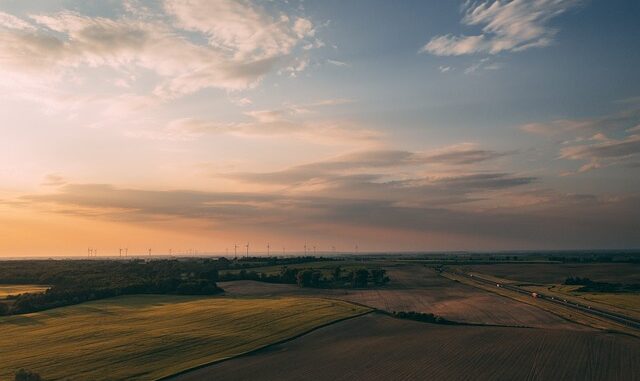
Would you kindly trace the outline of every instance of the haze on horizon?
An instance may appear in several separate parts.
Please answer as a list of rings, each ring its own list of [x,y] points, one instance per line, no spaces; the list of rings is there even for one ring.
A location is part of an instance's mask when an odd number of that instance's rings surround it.
[[[356,243],[361,250],[627,249],[640,247],[640,23],[640,3],[633,1],[600,2],[587,0],[441,1],[406,1],[401,8],[388,1],[284,1],[180,0],[146,1],[0,0],[0,256],[87,255],[87,247],[96,247],[101,255],[115,255],[121,246],[132,252],[180,252],[190,248],[219,253],[250,241],[252,251],[264,251],[268,241],[274,253],[301,251],[305,241],[321,250],[352,251]]]

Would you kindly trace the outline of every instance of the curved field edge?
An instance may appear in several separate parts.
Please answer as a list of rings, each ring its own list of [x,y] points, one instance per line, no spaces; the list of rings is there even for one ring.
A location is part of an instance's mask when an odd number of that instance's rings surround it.
[[[156,295],[134,295],[101,300],[37,313],[0,318],[3,337],[0,346],[3,360],[0,364],[0,379],[9,379],[18,368],[25,368],[38,372],[48,380],[110,380],[117,379],[140,380],[155,380],[224,359],[232,358],[276,342],[281,342],[333,322],[365,313],[371,310],[347,302],[318,298],[249,298],[195,297]]]
[[[246,356],[250,356],[273,347],[284,344],[307,335],[320,329],[342,322],[375,312],[378,313],[385,314],[383,312],[370,308],[366,306],[362,306],[365,310],[359,313],[336,320],[328,322],[292,336],[248,351],[243,353],[205,363],[155,380],[153,381],[167,381],[183,375],[187,375],[191,372],[219,364],[231,360]],[[351,304],[358,305],[358,303],[349,303]]]
[[[377,312],[322,328],[302,337],[246,357],[236,358],[177,377],[173,381],[228,380],[330,380],[334,381],[371,380],[612,380],[638,380],[640,365],[637,358],[640,353],[640,341],[632,337],[598,332],[562,331],[546,329],[525,329],[502,327],[456,326],[437,325],[390,318]]]

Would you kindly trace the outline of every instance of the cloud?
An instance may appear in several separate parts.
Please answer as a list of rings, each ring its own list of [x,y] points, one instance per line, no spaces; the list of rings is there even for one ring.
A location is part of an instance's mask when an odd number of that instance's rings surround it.
[[[636,228],[640,222],[638,214],[628,212],[640,208],[640,197],[636,195],[612,197],[553,193],[550,199],[522,207],[502,204],[500,208],[477,210],[472,208],[454,209],[441,205],[403,205],[393,193],[387,193],[385,198],[362,198],[358,199],[309,195],[293,195],[286,193],[249,193],[203,192],[188,190],[145,190],[121,188],[105,184],[66,184],[49,193],[26,195],[16,207],[38,207],[52,212],[144,224],[161,221],[174,225],[177,219],[202,220],[208,230],[213,229],[217,231],[252,228],[270,232],[297,233],[338,237],[358,229],[386,232],[384,240],[393,239],[398,232],[426,235],[443,234],[456,236],[467,245],[479,236],[492,242],[492,247],[514,245],[552,248],[605,247],[613,245],[617,247],[630,247],[639,244]],[[462,182],[483,183],[488,179],[466,179]],[[369,234],[367,240],[381,243],[376,236]]]
[[[316,117],[316,110],[323,107],[337,106],[353,102],[352,100],[344,98],[334,98],[303,104],[285,104],[282,108],[250,110],[244,113],[248,120],[240,122],[220,122],[215,120],[199,118],[179,118],[168,122],[164,129],[143,130],[129,131],[128,135],[132,137],[156,139],[161,140],[189,140],[208,135],[226,134],[243,137],[258,138],[287,136],[286,137],[301,139],[321,144],[350,145],[355,143],[363,145],[377,145],[383,136],[382,132],[364,127],[357,123],[348,120],[330,119]]]
[[[576,0],[525,0],[503,1],[499,0],[476,3],[467,1],[463,7],[464,15],[461,22],[465,25],[472,26],[482,25],[482,33],[478,35],[462,35],[456,36],[451,34],[436,36],[423,46],[419,51],[441,56],[453,56],[480,53],[495,54],[506,51],[521,51],[536,47],[544,47],[552,43],[556,30],[548,26],[549,21],[580,3]]]
[[[579,172],[586,172],[586,171],[620,163],[628,164],[628,159],[632,159],[640,157],[640,134],[630,135],[621,139],[610,139],[600,134],[595,136],[584,144],[565,147],[561,149],[561,157],[567,159],[588,161],[588,163],[579,168]]]
[[[396,202],[404,204],[424,204],[428,202],[448,204],[468,202],[475,199],[473,192],[486,192],[529,184],[535,181],[534,177],[517,175],[506,173],[484,172],[479,173],[471,171],[469,167],[509,154],[477,149],[474,145],[462,144],[441,149],[426,153],[421,153],[399,150],[370,150],[341,155],[329,159],[291,167],[278,171],[257,173],[245,172],[215,173],[214,176],[220,176],[247,184],[273,186],[293,192],[360,199],[386,199],[391,198]]]
[[[543,122],[531,123],[520,126],[520,129],[528,133],[547,136],[566,135],[566,134],[577,135],[590,135],[599,132],[619,132],[631,129],[640,124],[640,107],[631,107],[615,113],[599,117],[583,119],[560,119],[547,122]]]
[[[67,76],[82,76],[80,69],[112,68],[130,79],[132,70],[148,70],[155,74],[154,95],[164,98],[175,98],[207,88],[218,88],[228,90],[240,90],[255,87],[265,75],[292,67],[297,71],[304,70],[308,58],[297,56],[293,50],[305,44],[305,39],[314,35],[313,23],[309,19],[291,17],[283,13],[273,14],[250,2],[225,0],[215,1],[187,1],[168,0],[163,3],[165,12],[138,12],[140,5],[128,2],[123,14],[112,18],[87,16],[76,12],[66,11],[48,14],[33,14],[24,19],[5,13],[0,14],[0,76],[20,77],[33,82],[51,81],[58,84]]]
[[[452,67],[448,66],[439,66],[438,69],[441,73],[445,73],[451,71],[452,69]]]
[[[230,99],[232,103],[233,103],[238,106],[245,107],[243,106],[248,106],[252,104],[253,104],[253,102],[250,98],[246,97],[242,97],[238,98],[234,97],[231,97]]]
[[[27,22],[13,15],[4,12],[0,12],[0,28],[9,29],[20,30],[24,31],[25,30],[32,30],[35,28]]]
[[[345,62],[339,61],[337,60],[327,59],[327,63],[328,63],[335,66],[342,67],[351,67],[351,65]]]
[[[456,165],[472,164],[490,160],[513,154],[513,152],[501,152],[479,149],[475,144],[463,143],[464,144],[453,145],[431,152],[424,157],[425,161],[433,163],[442,163]]]
[[[42,185],[47,186],[58,186],[66,184],[67,182],[65,178],[59,175],[55,174],[48,174],[45,178],[43,183],[42,184]]]
[[[266,137],[285,136],[293,138],[299,138],[323,144],[340,144],[358,142],[376,142],[382,136],[379,132],[361,127],[348,121],[332,120],[310,121],[296,121],[286,118],[277,110],[261,110],[246,114],[254,120],[248,122],[230,123],[221,123],[204,119],[186,118],[174,120],[169,123],[166,129],[159,134],[160,137],[169,138],[188,139],[206,135],[225,134],[248,137]]]
[[[522,131],[532,134],[561,139],[560,158],[588,162],[579,168],[577,172],[584,172],[613,165],[629,165],[640,153],[640,107],[634,106],[618,112],[598,117],[583,119],[563,119],[542,123],[530,123],[519,127]]]
[[[275,16],[270,15],[263,9],[247,1],[225,0],[214,1],[200,0],[167,0],[163,3],[167,13],[175,17],[177,26],[183,29],[202,33],[207,36],[210,45],[230,53],[236,60],[260,60],[289,54],[295,45],[302,39],[314,35],[313,23],[305,18],[296,18],[292,24],[291,17],[283,13]]]

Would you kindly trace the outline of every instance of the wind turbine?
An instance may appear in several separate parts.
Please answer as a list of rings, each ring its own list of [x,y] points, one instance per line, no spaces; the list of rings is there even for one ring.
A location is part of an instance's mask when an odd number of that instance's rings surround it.
[[[249,242],[247,242],[246,247],[246,258],[248,258],[249,254]]]
[[[237,251],[238,245],[234,243],[234,258],[237,258]]]
[[[304,247],[304,254],[306,257],[307,251],[307,245],[305,240]]]
[[[271,244],[267,243],[267,256],[271,255],[270,254],[270,245]]]

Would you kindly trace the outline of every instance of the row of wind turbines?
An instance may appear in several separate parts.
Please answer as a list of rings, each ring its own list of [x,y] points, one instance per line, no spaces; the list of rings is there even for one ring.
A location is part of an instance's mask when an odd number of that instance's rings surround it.
[[[317,249],[316,245],[308,246],[306,241],[303,246],[304,252],[303,250],[305,256],[311,253],[311,249],[315,257],[316,253],[317,253],[316,249]],[[249,254],[250,243],[248,242],[242,247],[246,250],[244,255],[248,258]],[[235,243],[233,247],[234,249],[234,257],[237,257],[239,245]],[[271,244],[267,243],[266,247],[267,251],[267,256],[271,256]],[[282,255],[285,256],[286,254],[286,247],[282,245]],[[336,247],[331,245],[331,252],[334,253],[336,252]],[[354,248],[356,253],[360,252],[357,243]],[[226,255],[229,256],[229,250],[227,247],[226,251]]]
[[[313,245],[310,246],[305,242],[303,246],[305,256],[309,255],[312,252],[315,257],[317,246]],[[89,258],[98,256],[98,248],[88,247],[87,252]],[[119,257],[128,257],[128,248],[119,248]],[[242,246],[245,250],[245,256],[249,257],[250,242],[248,242]],[[199,251],[190,249],[183,254],[190,255],[197,255]],[[233,247],[234,251],[234,257],[237,258],[239,245],[235,242]],[[267,243],[266,247],[267,251],[267,256],[271,256],[271,244]],[[286,247],[282,245],[282,255],[286,256]],[[336,249],[335,245],[330,247],[332,253],[336,254]],[[360,251],[357,243],[354,248],[356,254]],[[149,257],[152,255],[152,250],[150,247],[147,252]],[[169,256],[173,256],[173,250],[169,248]],[[226,255],[229,256],[229,250],[227,247],[226,251]]]

